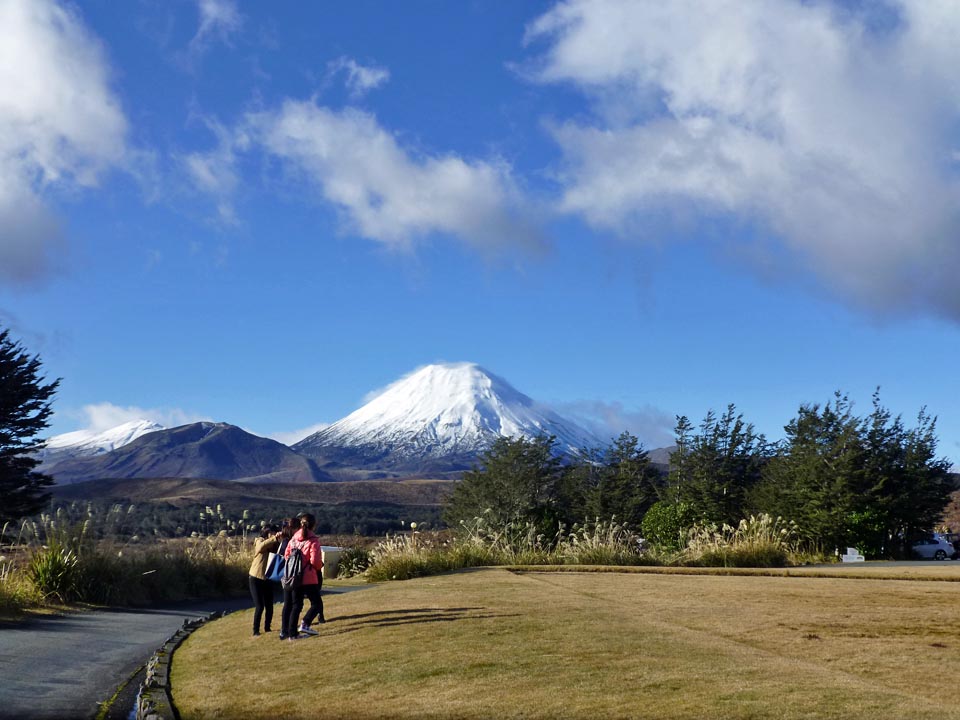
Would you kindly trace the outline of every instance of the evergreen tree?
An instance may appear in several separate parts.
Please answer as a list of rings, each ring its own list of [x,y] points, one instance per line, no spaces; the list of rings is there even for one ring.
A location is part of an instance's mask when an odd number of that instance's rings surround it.
[[[660,476],[652,466],[647,452],[637,438],[625,430],[600,456],[600,461],[595,472],[595,481],[586,494],[587,517],[608,520],[615,516],[638,529],[645,513],[659,498]]]
[[[515,521],[529,521],[554,530],[561,509],[557,503],[559,487],[564,475],[563,465],[553,451],[556,438],[542,436],[535,439],[499,437],[480,459],[478,467],[466,472],[452,494],[444,513],[444,520],[455,529],[460,523],[485,514],[492,523],[500,525]]]
[[[763,481],[752,499],[759,509],[796,521],[803,536],[830,549],[855,546],[873,557],[905,553],[907,544],[918,535],[931,530],[941,518],[952,488],[948,460],[936,458],[936,420],[921,409],[916,428],[909,429],[881,405],[878,392],[874,393],[872,414],[866,418],[855,417],[848,397],[837,392],[831,404],[802,406],[797,416],[785,428],[787,436],[763,472]]]
[[[676,448],[670,455],[669,460],[670,470],[668,478],[668,482],[671,499],[677,503],[681,501],[688,475],[687,458],[691,450],[692,434],[693,427],[687,416],[676,415],[675,436]]]
[[[891,412],[881,405],[878,390],[873,395],[873,411],[864,423],[863,431],[865,448],[863,509],[856,515],[853,529],[864,550],[873,554],[905,553],[905,544],[932,528],[939,522],[953,487],[949,477],[950,461],[936,458],[936,419],[929,416],[924,408],[918,413],[917,426],[912,429],[905,428],[900,417],[893,418]]]
[[[53,479],[34,470],[40,462],[32,453],[44,447],[37,435],[48,426],[48,419],[52,412],[50,401],[59,384],[59,380],[44,385],[39,357],[30,357],[19,343],[10,339],[8,330],[1,330],[0,335],[0,523],[34,513],[42,509],[50,497],[46,489],[53,484]]]
[[[865,449],[860,430],[860,420],[852,413],[852,405],[847,396],[837,392],[832,402],[821,407],[817,404],[801,406],[798,415],[785,426],[786,437],[764,470],[763,487],[756,497],[758,509],[796,521],[803,537],[828,549],[843,548],[851,539],[851,525],[856,514],[863,509]]]
[[[744,421],[743,415],[736,412],[735,405],[730,404],[719,419],[712,410],[707,413],[696,434],[690,435],[691,425],[682,417],[677,427],[677,450],[671,457],[671,463],[675,464],[675,496],[694,510],[700,520],[735,525],[746,515],[747,496],[760,479],[766,443],[762,435],[756,433],[753,425]]]

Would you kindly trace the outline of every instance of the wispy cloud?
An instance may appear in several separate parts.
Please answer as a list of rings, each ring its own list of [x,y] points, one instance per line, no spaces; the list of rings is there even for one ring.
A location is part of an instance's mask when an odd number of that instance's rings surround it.
[[[127,158],[127,121],[118,100],[109,88],[109,67],[100,43],[90,34],[75,11],[50,0],[8,0],[0,4],[0,87],[4,88],[0,102],[0,283],[22,285],[43,281],[54,268],[65,247],[60,224],[47,202],[51,192],[93,187],[105,169],[123,165]]]
[[[190,182],[196,190],[211,197],[215,202],[218,221],[225,225],[236,225],[238,221],[234,205],[234,196],[240,181],[237,165],[237,153],[246,149],[248,145],[246,135],[241,132],[235,133],[225,128],[216,121],[205,118],[204,122],[218,140],[216,146],[211,151],[186,153],[178,157],[179,161]]]
[[[248,115],[249,135],[267,151],[313,183],[322,198],[342,210],[351,230],[365,237],[395,247],[407,247],[415,240],[434,234],[456,236],[482,248],[538,247],[542,241],[527,202],[515,181],[510,166],[499,160],[468,160],[453,154],[437,155],[409,152],[369,114],[352,108],[336,111],[309,101],[288,101],[278,110]]]
[[[594,434],[603,442],[607,443],[626,431],[636,436],[648,450],[672,445],[674,440],[673,429],[676,417],[660,409],[650,406],[633,409],[628,409],[618,402],[608,402],[583,400],[553,405],[557,412],[576,421]]]
[[[232,42],[232,38],[242,29],[244,18],[239,11],[235,0],[197,0],[199,19],[198,29],[190,43],[189,54],[193,59],[204,53],[212,42],[218,41],[228,45]]]
[[[266,436],[283,444],[290,446],[321,430],[329,427],[329,423],[319,423],[302,429],[285,432],[277,432]]]
[[[143,408],[135,406],[118,406],[108,402],[84,405],[79,411],[67,411],[65,414],[77,420],[83,424],[82,430],[98,433],[135,420],[149,420],[167,427],[174,427],[195,422],[210,421],[210,417],[194,413],[178,408],[161,407],[157,408]]]
[[[561,210],[582,216],[593,226],[629,235],[651,227],[662,214],[748,222],[774,246],[764,259],[783,258],[781,270],[812,272],[832,291],[879,312],[930,311],[960,319],[960,291],[954,278],[960,265],[960,167],[955,158],[960,95],[955,69],[960,61],[960,14],[952,3],[905,0],[860,4],[800,1],[765,2],[674,0],[668,3],[572,0],[560,3],[529,26],[528,41],[547,45],[529,74],[539,82],[572,84],[590,100],[594,119],[554,120],[550,129],[563,154]]]
[[[360,97],[387,82],[391,76],[387,68],[376,66],[365,66],[358,64],[354,59],[342,56],[328,64],[331,75],[344,74],[347,88],[352,97]]]

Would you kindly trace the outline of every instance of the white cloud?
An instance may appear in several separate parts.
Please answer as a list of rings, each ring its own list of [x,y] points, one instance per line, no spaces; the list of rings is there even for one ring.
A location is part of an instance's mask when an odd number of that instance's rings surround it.
[[[591,99],[594,119],[553,122],[552,131],[564,154],[562,210],[583,216],[593,226],[627,234],[650,226],[657,215],[697,213],[701,218],[746,220],[788,251],[787,268],[797,260],[835,292],[880,311],[928,310],[960,318],[960,292],[954,278],[960,266],[960,225],[956,127],[960,116],[960,80],[954,71],[960,61],[960,5],[919,0],[847,6],[796,0],[672,0],[668,3],[609,0],[569,0],[556,6],[529,27],[528,40],[549,43],[532,75],[541,82],[572,84]]]
[[[113,428],[125,423],[137,420],[149,420],[169,428],[200,421],[211,421],[210,417],[196,414],[177,408],[142,408],[134,406],[118,406],[108,402],[103,402],[84,406],[79,412],[73,414],[84,423],[83,429],[96,434]]]
[[[230,43],[233,36],[241,30],[243,23],[243,15],[239,12],[235,0],[197,0],[199,15],[199,24],[198,29],[190,44],[190,52],[195,55],[202,53],[214,38],[226,44]]]
[[[673,445],[674,440],[673,428],[675,424],[675,417],[662,410],[651,406],[630,410],[618,402],[587,401],[586,400],[553,405],[559,414],[573,419],[590,431],[602,442],[608,443],[625,431],[629,432],[637,437],[647,450]]]
[[[95,186],[104,169],[125,163],[127,122],[119,103],[108,87],[109,69],[99,42],[88,32],[75,12],[50,0],[6,0],[0,4],[0,132],[0,282],[23,284],[41,280],[53,267],[62,242],[59,224],[43,198],[50,192]]]
[[[278,432],[266,436],[285,445],[290,446],[321,430],[329,427],[330,423],[319,423],[302,429],[286,432]]]
[[[390,77],[390,71],[386,68],[375,66],[362,66],[353,59],[346,56],[342,56],[328,64],[331,74],[343,72],[346,76],[345,83],[351,95],[355,97],[361,96],[387,82]]]
[[[239,183],[237,164],[237,152],[247,149],[246,137],[241,133],[232,133],[215,122],[207,120],[206,124],[217,138],[217,146],[209,152],[188,153],[180,156],[179,160],[191,184],[199,191],[212,197],[215,202],[219,221],[227,225],[234,225],[238,222],[233,202],[233,198]]]
[[[413,240],[436,233],[454,235],[481,247],[539,244],[540,238],[523,205],[524,200],[514,181],[509,167],[501,161],[466,160],[452,154],[437,156],[408,152],[369,114],[353,109],[334,111],[311,102],[286,101],[280,109],[248,116],[249,134],[271,154],[288,163],[315,184],[323,198],[342,210],[353,229],[366,237],[391,246],[408,246]]]

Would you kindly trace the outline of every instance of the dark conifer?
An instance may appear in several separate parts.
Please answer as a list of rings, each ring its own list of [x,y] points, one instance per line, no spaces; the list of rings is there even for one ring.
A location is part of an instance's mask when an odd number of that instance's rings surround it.
[[[47,488],[53,484],[53,479],[34,470],[41,463],[33,453],[42,448],[44,443],[37,437],[48,425],[48,419],[52,413],[50,402],[59,385],[59,379],[45,384],[41,371],[41,363],[38,356],[31,357],[19,343],[10,339],[8,330],[1,330],[0,335],[0,523],[26,516],[41,510],[49,499]]]

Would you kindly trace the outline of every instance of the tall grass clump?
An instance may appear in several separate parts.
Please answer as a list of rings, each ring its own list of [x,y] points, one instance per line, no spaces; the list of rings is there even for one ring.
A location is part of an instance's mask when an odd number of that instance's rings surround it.
[[[337,572],[337,578],[350,578],[364,573],[370,566],[371,562],[370,551],[364,547],[357,545],[347,545],[343,547],[338,563]]]
[[[574,525],[571,532],[560,540],[555,551],[564,563],[590,565],[649,565],[658,563],[645,547],[643,539],[624,523],[617,523],[615,517],[608,522],[597,518],[593,522],[580,525]]]
[[[370,564],[366,572],[367,579],[372,582],[391,580],[403,580],[437,574],[452,569],[449,558],[441,549],[436,547],[414,529],[409,535],[404,534],[389,536],[374,547],[369,554]]]
[[[622,565],[657,564],[655,557],[643,547],[641,539],[626,524],[601,520],[574,526],[570,532],[561,523],[554,534],[545,533],[539,525],[528,521],[491,522],[487,513],[463,522],[453,536],[415,532],[389,537],[370,551],[370,566],[364,576],[371,581],[409,579],[467,567],[517,565],[544,565],[567,564]]]
[[[792,558],[799,552],[797,526],[793,523],[764,513],[741,520],[737,528],[726,524],[718,526],[711,524],[694,526],[689,532],[687,546],[680,552],[680,563],[686,565],[721,567],[782,567],[793,563]]]
[[[454,541],[455,547],[479,561],[475,564],[494,565],[527,565],[552,564],[556,562],[555,549],[564,531],[564,526],[560,525],[555,535],[549,536],[534,522],[515,520],[502,523],[491,522],[487,513],[467,521],[461,521],[459,530]]]

